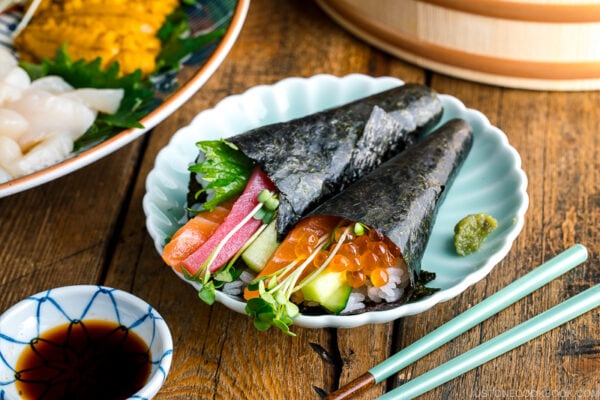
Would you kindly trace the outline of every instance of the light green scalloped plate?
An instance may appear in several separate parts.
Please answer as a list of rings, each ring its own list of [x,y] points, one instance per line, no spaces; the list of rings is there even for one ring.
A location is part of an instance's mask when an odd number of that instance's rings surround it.
[[[444,109],[442,123],[452,118],[463,118],[472,124],[474,135],[473,147],[439,211],[423,260],[423,268],[436,273],[437,277],[428,286],[442,288],[438,292],[419,301],[383,311],[373,311],[355,315],[298,316],[293,323],[298,326],[318,328],[329,327],[353,327],[371,323],[382,323],[428,310],[437,303],[451,299],[485,277],[497,263],[505,257],[523,226],[525,213],[528,206],[527,181],[518,153],[509,145],[506,135],[499,129],[491,125],[485,116],[479,112],[465,107],[457,98],[440,94]],[[319,75],[308,78],[288,78],[273,85],[255,87],[242,94],[225,98],[214,108],[202,112],[187,126],[176,132],[168,145],[158,153],[154,168],[148,175],[143,207],[147,217],[147,228],[160,255],[166,238],[182,224],[187,191],[188,165],[197,155],[195,141],[231,136],[259,126],[298,117],[340,104],[402,84],[400,80],[388,77],[376,78],[354,74],[339,78],[328,75]],[[485,212],[498,219],[498,227],[487,239],[480,251],[465,257],[458,256],[453,249],[453,227],[466,214]],[[217,292],[217,301],[238,312],[244,313],[245,304],[241,299]]]

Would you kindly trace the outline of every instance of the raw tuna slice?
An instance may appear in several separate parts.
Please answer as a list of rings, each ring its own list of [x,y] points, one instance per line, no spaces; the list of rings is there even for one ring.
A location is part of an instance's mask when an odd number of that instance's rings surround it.
[[[265,190],[274,191],[275,187],[269,178],[257,167],[253,172],[244,191],[236,201],[222,224],[218,227],[214,233],[203,245],[190,255],[183,261],[181,266],[192,275],[197,273],[207,259],[228,233],[242,221],[259,203],[257,198],[261,191]],[[261,225],[262,221],[251,218],[230,238],[220,251],[210,266],[210,271],[213,272],[220,268],[240,250]]]

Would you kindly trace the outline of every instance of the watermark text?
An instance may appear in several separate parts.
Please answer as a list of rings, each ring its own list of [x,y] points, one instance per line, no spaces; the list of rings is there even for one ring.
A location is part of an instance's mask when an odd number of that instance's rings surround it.
[[[513,389],[491,388],[481,388],[472,391],[472,398],[479,399],[565,399],[600,399],[600,389],[579,389],[575,390],[561,389],[543,390],[545,389]]]

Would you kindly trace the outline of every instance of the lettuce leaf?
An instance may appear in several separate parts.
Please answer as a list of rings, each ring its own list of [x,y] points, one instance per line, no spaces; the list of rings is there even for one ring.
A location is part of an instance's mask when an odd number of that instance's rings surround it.
[[[240,194],[244,189],[248,181],[254,167],[252,161],[241,152],[234,145],[223,140],[214,140],[212,141],[203,141],[196,143],[197,146],[204,155],[204,159],[198,163],[189,167],[190,172],[198,174],[204,182],[203,188],[196,193],[194,197],[198,198],[202,193],[206,193],[208,197],[207,201],[203,203],[203,208],[211,211],[219,204]]]

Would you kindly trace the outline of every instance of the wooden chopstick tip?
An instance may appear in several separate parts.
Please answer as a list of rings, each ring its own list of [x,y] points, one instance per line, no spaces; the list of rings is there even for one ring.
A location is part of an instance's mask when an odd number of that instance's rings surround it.
[[[348,399],[357,394],[373,386],[376,382],[375,378],[370,372],[366,372],[360,376],[341,387],[335,391],[331,393],[324,398],[326,400],[341,400]]]

